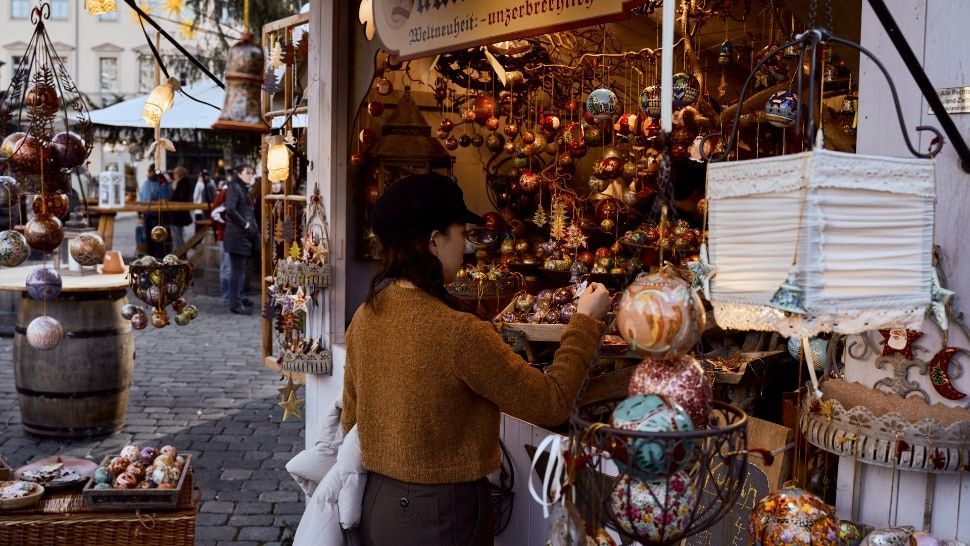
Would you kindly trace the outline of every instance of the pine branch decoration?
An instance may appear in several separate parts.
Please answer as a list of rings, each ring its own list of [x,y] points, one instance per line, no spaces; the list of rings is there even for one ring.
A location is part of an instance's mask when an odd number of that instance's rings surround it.
[[[566,237],[566,214],[565,207],[562,201],[556,200],[553,204],[551,210],[551,217],[550,236],[556,240],[560,240]]]
[[[537,209],[537,210],[533,218],[533,222],[538,226],[541,227],[545,225],[547,221],[547,217],[544,210],[541,204]]]
[[[270,50],[269,56],[267,64],[274,69],[281,67],[283,64],[283,53],[281,44],[278,40],[274,40],[274,42]]]
[[[295,56],[297,62],[305,62],[308,60],[309,38],[308,40],[309,32],[304,32],[298,42],[295,49]]]
[[[266,72],[264,76],[264,81],[262,87],[265,91],[271,94],[274,94],[279,92],[281,88],[278,80],[275,74],[275,70],[273,68],[269,68]]]

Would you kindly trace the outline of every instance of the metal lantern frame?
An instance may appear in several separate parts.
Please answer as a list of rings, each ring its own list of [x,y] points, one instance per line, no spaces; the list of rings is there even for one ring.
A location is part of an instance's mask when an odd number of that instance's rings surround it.
[[[74,132],[82,139],[84,158],[89,155],[93,147],[93,129],[85,100],[70,77],[46,30],[45,21],[50,18],[50,5],[45,3],[31,10],[30,20],[35,27],[21,62],[16,68],[6,92],[4,108],[0,109],[0,132],[13,125],[15,131],[25,128],[25,133],[39,141],[42,153],[51,152],[53,138],[56,132]],[[60,167],[54,172],[44,172],[40,165],[36,172],[17,172],[17,178],[26,193],[62,193],[67,191],[69,182],[66,176],[74,169]],[[57,96],[57,107],[31,108],[27,103],[32,100],[31,93],[37,87],[53,88]],[[26,137],[20,140],[10,155],[14,156],[24,144]],[[45,162],[41,156],[41,166]],[[9,135],[2,134],[3,139]]]

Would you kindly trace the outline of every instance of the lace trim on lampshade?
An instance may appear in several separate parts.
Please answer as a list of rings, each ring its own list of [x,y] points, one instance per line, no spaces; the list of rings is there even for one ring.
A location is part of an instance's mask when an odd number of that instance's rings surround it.
[[[838,312],[810,312],[804,315],[788,315],[777,309],[760,304],[741,303],[722,300],[712,300],[715,321],[721,328],[737,330],[772,331],[787,337],[812,337],[824,332],[861,332],[876,329],[897,327],[918,330],[922,327],[927,305],[914,305],[908,306],[896,301],[882,301],[883,307],[859,308],[842,307]]]

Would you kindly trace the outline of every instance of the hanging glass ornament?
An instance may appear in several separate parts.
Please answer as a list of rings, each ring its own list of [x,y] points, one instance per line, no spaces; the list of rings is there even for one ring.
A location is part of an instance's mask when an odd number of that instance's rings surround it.
[[[699,84],[696,78],[691,75],[682,72],[673,75],[673,81],[672,85],[673,91],[673,106],[679,108],[693,104],[697,99],[699,95]]]
[[[592,116],[594,120],[600,123],[608,123],[612,121],[618,110],[619,104],[618,98],[612,90],[605,88],[598,88],[590,93],[587,98],[586,105],[586,111]]]
[[[791,90],[783,90],[772,94],[766,103],[765,110],[765,118],[775,127],[785,128],[793,126],[797,121],[798,99],[797,95]]]
[[[640,105],[642,112],[652,117],[660,117],[661,99],[661,89],[659,85],[650,85],[643,89],[639,98]]]
[[[719,65],[725,66],[729,64],[732,58],[733,54],[733,44],[729,40],[725,40],[720,47],[717,61]]]

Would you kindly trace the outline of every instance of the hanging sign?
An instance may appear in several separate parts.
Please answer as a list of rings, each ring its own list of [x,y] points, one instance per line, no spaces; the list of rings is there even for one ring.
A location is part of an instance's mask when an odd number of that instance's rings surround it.
[[[936,91],[946,112],[954,114],[970,113],[970,87],[958,87],[954,88],[949,88],[937,89]],[[928,114],[935,115],[931,107],[928,107]]]
[[[361,6],[361,23],[373,25],[386,50],[404,60],[465,48],[607,22],[626,18],[631,7],[654,1],[652,0],[363,0]],[[367,3],[371,4],[370,21],[366,12]]]

